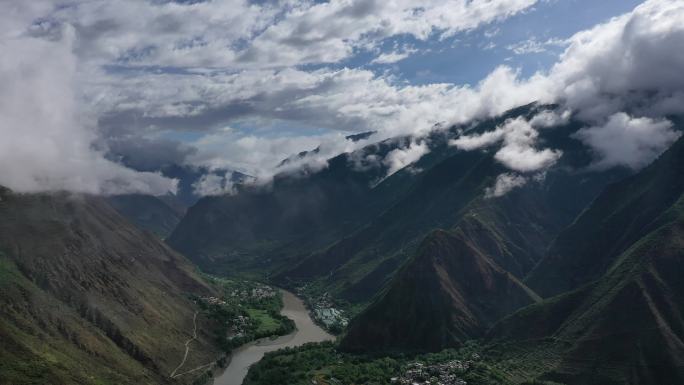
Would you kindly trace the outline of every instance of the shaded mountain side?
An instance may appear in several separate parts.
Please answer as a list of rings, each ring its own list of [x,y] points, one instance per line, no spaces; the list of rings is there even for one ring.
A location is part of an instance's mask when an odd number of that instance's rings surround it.
[[[532,277],[539,277],[542,266],[551,274],[547,280],[530,281],[545,283],[539,287],[560,290],[551,280],[556,279],[560,285],[571,283],[579,288],[523,309],[501,321],[489,333],[488,338],[494,345],[522,343],[531,346],[553,342],[561,359],[545,372],[544,378],[571,384],[678,384],[684,382],[684,262],[684,190],[681,185],[684,140],[680,139],[650,166],[635,175],[609,187],[558,240],[586,229],[587,243],[601,248],[603,255],[578,243],[574,252],[555,259],[545,259],[535,270]]]
[[[524,277],[544,255],[554,236],[562,229],[562,225],[567,219],[558,214],[558,210],[553,205],[553,195],[538,185],[532,184],[515,190],[497,199],[479,198],[470,203],[457,223],[458,231],[463,233],[464,237],[477,243],[478,248],[501,267],[517,277]],[[548,180],[549,185],[553,186],[555,182]],[[549,175],[548,179],[553,179],[556,175]]]
[[[353,280],[360,278],[367,272],[366,267],[374,269],[377,264],[394,254],[399,254],[399,260],[405,260],[414,251],[420,240],[436,227],[449,227],[459,215],[460,210],[479,195],[485,186],[481,177],[484,173],[496,174],[498,167],[494,165],[486,154],[475,152],[463,152],[425,172],[421,179],[423,183],[417,183],[406,197],[358,231],[327,248],[304,259],[296,266],[278,275],[275,279],[285,283],[289,281],[304,282],[324,277],[338,284],[338,294],[352,300],[361,300],[370,298],[381,287],[367,288],[358,291],[353,288]],[[344,287],[349,282],[352,286]]]
[[[333,240],[336,235],[334,227],[352,226],[354,218],[347,215],[356,212],[354,206],[363,204],[361,198],[369,188],[367,181],[335,180],[335,166],[328,171],[319,174],[308,183],[295,179],[277,179],[272,189],[247,187],[234,195],[205,197],[189,210],[168,240],[169,244],[190,257],[201,267],[209,271],[226,273],[230,270],[254,263],[260,268],[259,263],[264,262],[268,265],[277,265],[280,261],[279,255],[287,253],[290,248],[303,249],[314,248]],[[339,158],[338,163],[346,163],[345,159]]]
[[[479,248],[478,241],[488,236],[482,234],[476,239],[469,238],[460,228],[450,232],[439,230],[433,231],[421,244],[416,254],[400,271],[384,293],[352,322],[341,344],[342,349],[356,351],[379,350],[398,350],[435,351],[459,345],[466,340],[482,336],[495,321],[519,308],[536,302],[539,298],[512,275],[501,268]],[[493,239],[485,239],[484,243],[497,242]]]
[[[461,151],[448,144],[454,137],[491,131],[508,119],[519,117],[530,119],[541,111],[556,108],[533,104],[512,110],[501,116],[474,124],[435,130],[424,140],[431,150],[414,164],[386,177],[387,167],[381,160],[391,151],[407,148],[414,139],[407,137],[389,139],[331,159],[327,168],[277,175],[271,187],[263,188],[242,186],[236,195],[204,198],[190,209],[168,240],[169,244],[186,255],[206,271],[224,273],[251,271],[270,276],[277,284],[292,287],[311,282],[336,297],[355,303],[366,303],[389,281],[397,270],[414,252],[424,237],[435,228],[453,228],[483,198],[486,188],[493,186],[498,175],[509,171],[494,160],[492,151]],[[583,126],[574,120],[564,125],[540,131],[539,145],[564,151],[563,156],[542,182],[530,182],[530,188],[520,189],[527,193],[513,200],[497,198],[498,203],[487,212],[491,218],[477,225],[490,227],[516,241],[520,249],[510,251],[505,260],[495,261],[521,278],[527,274],[560,230],[568,225],[607,184],[627,174],[625,170],[598,172],[585,171],[594,158],[584,145],[571,135]]]
[[[456,217],[458,221],[455,227],[468,239],[476,240],[478,248],[502,268],[517,277],[523,277],[544,254],[548,245],[560,229],[562,221],[555,220],[549,213],[553,211],[548,204],[549,194],[540,190],[537,186],[531,185],[512,192],[497,199],[474,198]],[[411,252],[407,246],[402,252],[383,260],[353,285],[343,287],[342,296],[353,301],[366,301],[388,283],[394,273],[405,260],[404,253]],[[350,265],[330,274],[330,278],[345,282],[342,278],[347,273],[352,277],[352,268],[356,266]]]
[[[269,270],[290,263],[289,259],[322,247],[331,243],[362,225],[380,212],[395,199],[393,195],[402,193],[403,189],[379,190],[383,192],[382,197],[376,195],[371,186],[385,173],[384,167],[376,162],[366,165],[355,165],[367,156],[383,156],[397,145],[393,140],[372,145],[355,154],[342,154],[329,160],[326,168],[319,170],[304,169],[277,175],[270,186],[241,186],[237,194],[203,198],[190,209],[168,240],[171,246],[187,255],[203,269],[227,273],[235,269]],[[400,138],[400,145],[408,145],[409,138]]]
[[[663,219],[664,223],[635,243],[619,257],[602,278],[575,291],[555,297],[521,310],[497,324],[490,332],[488,338],[495,343],[517,341],[523,341],[527,344],[552,339],[563,345],[560,363],[546,373],[543,378],[570,384],[638,384],[669,385],[684,383],[684,269],[684,199],[680,199]]]
[[[170,234],[180,221],[185,211],[172,197],[157,197],[149,195],[134,194],[112,196],[107,199],[111,206],[132,223],[142,230],[150,231],[161,238],[165,238]]]
[[[658,225],[657,219],[684,193],[684,139],[680,139],[656,161],[636,175],[609,186],[574,223],[560,234],[547,255],[534,269],[525,282],[543,296],[549,296],[573,289],[600,277],[622,252]]]
[[[280,284],[287,285],[318,280],[336,295],[352,302],[366,302],[390,279],[395,270],[386,267],[399,265],[413,253],[422,239],[434,228],[450,228],[460,223],[469,214],[480,212],[477,220],[470,219],[473,232],[485,226],[512,240],[516,247],[505,254],[493,254],[505,259],[495,261],[522,279],[542,257],[551,242],[603,188],[610,181],[616,180],[626,173],[621,170],[598,173],[582,171],[592,160],[578,141],[566,139],[581,125],[570,124],[546,132],[549,147],[563,149],[564,155],[554,169],[548,171],[543,182],[535,181],[500,198],[483,199],[486,188],[493,185],[497,176],[508,170],[494,160],[491,153],[480,151],[464,152],[447,147],[448,155],[428,167],[420,162],[415,166],[424,169],[422,173],[412,176],[413,181],[406,195],[363,227],[327,248],[300,259],[299,263],[280,272],[275,278]],[[464,224],[464,230],[471,228]]]
[[[276,176],[271,185],[262,187],[240,187],[237,194],[204,198],[191,208],[168,240],[169,244],[186,255],[206,270],[226,272],[237,269],[266,270],[293,265],[312,252],[326,247],[365,226],[374,218],[405,196],[421,176],[412,170],[401,170],[384,179],[388,168],[381,160],[391,151],[409,147],[412,137],[398,137],[371,144],[352,153],[341,154],[329,160],[327,167],[317,170],[305,168],[295,172],[284,172]],[[448,138],[461,127],[455,127],[450,130],[432,132],[427,141],[431,151],[416,164],[416,169],[429,169],[455,153],[456,149],[448,146]],[[507,118],[530,112],[533,106],[526,106],[480,125],[492,129]]]
[[[191,293],[207,295],[213,292],[193,271],[193,267],[181,256],[171,250],[151,234],[141,232],[122,218],[103,198],[62,193],[48,194],[15,194],[4,189],[0,193],[0,337],[0,383],[23,384],[91,384],[146,384],[177,383],[167,377],[180,362],[185,352],[184,343],[192,335],[195,306],[187,295]],[[209,363],[219,355],[202,328],[185,365],[190,368]],[[191,382],[192,378],[181,378],[181,382]],[[208,321],[200,317],[200,326]]]

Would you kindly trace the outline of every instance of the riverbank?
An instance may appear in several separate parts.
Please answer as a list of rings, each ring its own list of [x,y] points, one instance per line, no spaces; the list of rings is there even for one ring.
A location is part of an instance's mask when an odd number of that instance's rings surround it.
[[[225,370],[214,378],[213,385],[241,385],[244,378],[247,374],[249,367],[260,360],[266,353],[288,347],[296,347],[311,342],[333,341],[335,337],[325,331],[312,320],[308,311],[302,300],[289,291],[281,290],[283,301],[283,307],[280,314],[294,321],[296,330],[292,333],[275,339],[263,339],[246,344],[234,350],[231,354],[228,365]]]

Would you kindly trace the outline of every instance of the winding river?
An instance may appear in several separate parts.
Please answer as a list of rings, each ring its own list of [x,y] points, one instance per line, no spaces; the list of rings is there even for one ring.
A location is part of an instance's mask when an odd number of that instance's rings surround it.
[[[265,353],[288,347],[295,347],[310,342],[318,342],[335,339],[334,337],[326,332],[312,321],[303,301],[288,291],[281,290],[283,295],[283,302],[284,306],[281,313],[294,321],[296,326],[296,331],[288,335],[273,340],[264,339],[244,345],[232,352],[231,360],[226,370],[214,379],[214,385],[241,385],[251,365],[259,361]]]

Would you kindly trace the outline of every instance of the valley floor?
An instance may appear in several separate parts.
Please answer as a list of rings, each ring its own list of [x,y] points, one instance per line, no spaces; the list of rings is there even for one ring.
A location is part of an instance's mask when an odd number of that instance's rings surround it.
[[[282,350],[268,354],[257,364],[251,368],[243,385],[267,385],[274,384],[307,385],[366,384],[371,385],[416,384],[449,385],[465,385],[469,384],[488,385],[538,384],[551,385],[556,383],[545,381],[535,381],[534,378],[543,371],[546,366],[554,364],[554,354],[545,350],[527,351],[520,349],[512,349],[504,356],[498,356],[496,351],[491,352],[486,348],[472,341],[459,349],[448,349],[438,353],[413,355],[409,354],[399,354],[383,356],[349,354],[339,351],[334,343],[328,342],[317,344],[311,344],[293,349]]]

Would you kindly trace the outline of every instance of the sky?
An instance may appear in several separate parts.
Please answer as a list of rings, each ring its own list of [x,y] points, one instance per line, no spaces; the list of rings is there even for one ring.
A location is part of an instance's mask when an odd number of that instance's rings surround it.
[[[317,161],[325,166],[325,158],[363,146],[344,139],[349,134],[377,130],[369,141],[410,134],[414,139],[406,147],[382,160],[391,173],[416,161],[430,149],[422,139],[434,127],[488,118],[533,101],[560,103],[563,109],[587,124],[576,137],[595,151],[595,168],[643,167],[679,137],[667,117],[682,112],[684,97],[684,0],[428,0],[418,3],[407,0],[254,1],[240,0],[0,0],[0,49],[5,52],[0,61],[0,183],[18,191],[68,190],[101,194],[136,192],[159,194],[175,190],[177,182],[159,174],[159,168],[170,163],[236,170],[267,180],[282,160],[301,151],[320,148]],[[491,189],[496,196],[551,167],[563,153],[539,147],[535,140],[539,130],[568,119],[560,114],[527,121],[511,121],[482,138],[458,137],[452,144],[467,151],[498,145],[497,160],[510,169]]]

